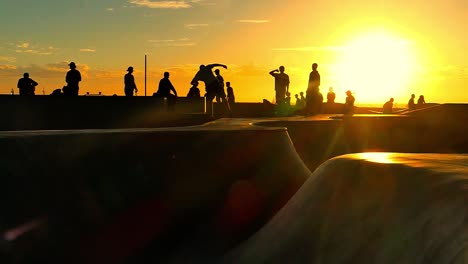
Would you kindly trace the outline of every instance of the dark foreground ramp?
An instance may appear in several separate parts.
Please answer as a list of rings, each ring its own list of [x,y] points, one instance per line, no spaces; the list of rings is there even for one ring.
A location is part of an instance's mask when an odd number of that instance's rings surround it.
[[[468,263],[468,155],[430,154],[365,153],[341,156],[328,161],[320,166],[282,210],[253,237],[226,256],[223,262],[228,263],[412,263]]]
[[[199,258],[220,256],[229,248],[246,238],[270,219],[298,189],[310,174],[296,153],[285,128],[267,128],[220,123],[201,126],[180,128],[6,132],[0,133],[0,170],[1,180],[0,203],[0,263],[160,263],[183,254]]]

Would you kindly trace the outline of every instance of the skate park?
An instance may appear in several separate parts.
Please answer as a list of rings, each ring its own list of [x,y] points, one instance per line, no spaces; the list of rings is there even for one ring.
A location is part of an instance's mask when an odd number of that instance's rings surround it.
[[[3,184],[0,258],[10,263],[50,262],[105,263],[362,263],[369,259],[374,263],[466,263],[468,246],[467,172],[468,126],[465,122],[468,110],[464,104],[444,104],[399,115],[357,114],[350,116],[339,114],[326,114],[314,116],[271,117],[265,116],[261,105],[256,105],[257,116],[210,119],[199,111],[195,113],[154,113],[154,107],[134,106],[140,119],[129,118],[136,112],[117,111],[118,106],[109,106],[99,111],[92,107],[75,112],[71,106],[65,113],[80,121],[71,125],[58,115],[49,124],[27,127],[28,121],[20,124],[5,122],[1,133]],[[36,111],[37,115],[50,116],[53,110]],[[119,121],[103,122],[118,114]],[[10,120],[23,120],[17,112]],[[97,112],[102,113],[97,117],[91,115]]]

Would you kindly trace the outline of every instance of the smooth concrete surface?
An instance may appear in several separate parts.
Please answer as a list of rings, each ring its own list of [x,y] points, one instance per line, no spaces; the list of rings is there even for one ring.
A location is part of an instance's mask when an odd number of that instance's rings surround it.
[[[468,263],[468,155],[444,154],[359,153],[341,156],[331,159],[320,166],[280,212],[266,225],[246,242],[226,255],[220,262],[227,263],[404,263],[412,264],[425,263]]]
[[[181,250],[196,248],[198,253],[213,257],[221,254],[250,235],[268,221],[287,201],[309,176],[309,171],[297,155],[286,130],[282,128],[255,127],[241,123],[228,125],[221,122],[201,126],[178,128],[4,132],[0,134],[2,190],[0,194],[0,234],[4,234],[0,246],[0,259],[2,263],[105,263],[134,262],[147,263],[148,259],[160,264]]]

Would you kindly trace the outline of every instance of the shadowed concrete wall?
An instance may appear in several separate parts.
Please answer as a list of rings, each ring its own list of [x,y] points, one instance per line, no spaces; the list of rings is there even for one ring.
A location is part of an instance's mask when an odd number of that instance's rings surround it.
[[[167,105],[163,99],[152,97],[131,97],[105,96],[86,96],[74,97],[52,96],[39,96],[27,97],[2,95],[0,99],[0,130],[74,129],[93,128],[120,128],[143,127],[160,127],[201,124],[207,120],[204,116],[204,98],[178,98],[174,111],[168,111]]]

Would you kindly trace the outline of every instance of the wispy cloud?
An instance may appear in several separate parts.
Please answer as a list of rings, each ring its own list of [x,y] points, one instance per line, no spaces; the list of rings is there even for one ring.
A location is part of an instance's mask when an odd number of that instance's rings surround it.
[[[194,29],[207,27],[210,25],[208,24],[186,24],[185,27],[189,29]]]
[[[201,2],[199,1],[188,1],[190,0],[182,1],[168,1],[146,0],[129,0],[128,3],[133,4],[138,6],[156,9],[176,9],[191,8],[195,2],[196,3]]]
[[[97,51],[95,49],[83,48],[78,51],[88,53],[93,53]]]
[[[193,42],[188,42],[191,40],[188,38],[181,38],[179,39],[163,39],[157,40],[159,39],[153,40],[149,40],[147,41],[153,43],[156,45],[161,46],[180,47],[189,47],[194,46],[197,44]]]
[[[276,51],[295,51],[300,52],[319,51],[323,51],[334,52],[343,51],[344,49],[343,47],[337,46],[321,46],[317,47],[311,46],[308,46],[304,47],[298,47],[278,48],[274,48],[271,50]]]
[[[106,11],[113,12],[115,11],[115,9],[110,7],[111,8],[106,8]]]
[[[264,20],[248,19],[239,19],[241,20],[237,20],[236,22],[243,23],[251,23],[255,24],[268,23],[271,21],[269,20]]]
[[[12,63],[16,62],[16,58],[14,57],[10,57],[0,56],[0,61],[2,61]]]
[[[47,47],[48,48],[39,47],[35,45],[33,45],[28,42],[25,42],[21,41],[16,44],[16,48],[15,52],[17,53],[24,54],[43,55],[51,55],[58,49],[51,46]]]

